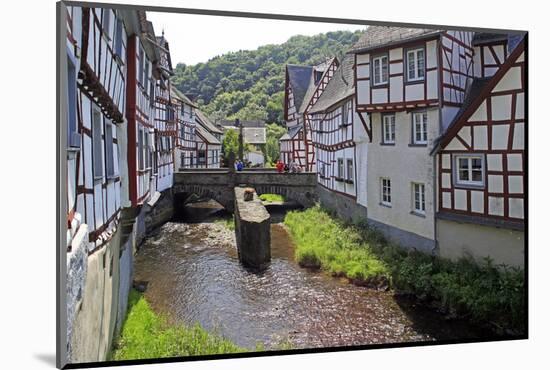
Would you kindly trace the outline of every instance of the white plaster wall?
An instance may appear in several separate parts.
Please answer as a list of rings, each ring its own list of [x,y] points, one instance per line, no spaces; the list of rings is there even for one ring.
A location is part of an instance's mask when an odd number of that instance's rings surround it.
[[[428,114],[428,147],[410,147],[411,133],[411,117],[410,113],[400,112],[396,113],[396,134],[394,146],[384,146],[380,144],[382,138],[381,125],[381,115],[377,113],[371,115],[373,135],[373,142],[367,146],[368,167],[368,177],[367,190],[368,196],[367,205],[370,218],[374,220],[418,235],[433,240],[434,236],[434,212],[435,208],[434,199],[434,163],[433,158],[429,153],[434,139],[439,136],[439,114],[438,109],[429,109]],[[413,208],[411,182],[425,183],[425,200],[426,212],[425,217],[410,213]],[[381,190],[380,182],[382,177],[390,177],[392,184],[392,208],[381,205]]]
[[[513,266],[523,267],[524,263],[524,233],[519,231],[467,223],[461,223],[452,221],[437,219],[437,237],[440,256],[446,258],[453,259],[457,259],[464,256],[471,256],[480,261],[487,256],[491,257],[496,264],[502,263]]]

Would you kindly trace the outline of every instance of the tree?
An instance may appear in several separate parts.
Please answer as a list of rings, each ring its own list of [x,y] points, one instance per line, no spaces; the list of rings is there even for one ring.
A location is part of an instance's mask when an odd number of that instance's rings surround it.
[[[222,154],[226,160],[231,152],[235,155],[235,158],[238,158],[239,146],[239,131],[232,129],[230,129],[225,132],[222,144]],[[244,145],[243,150],[243,154],[247,154],[250,148],[246,145]]]
[[[286,131],[286,127],[273,123],[266,125],[266,138],[265,153],[266,163],[273,164],[280,156],[279,138],[283,136]]]
[[[283,123],[283,108],[285,69],[286,64],[297,64],[314,65],[325,61],[326,57],[338,56],[341,61],[342,56],[358,39],[362,32],[336,31],[312,36],[293,36],[281,45],[265,45],[253,50],[242,50],[217,56],[204,63],[194,65],[176,64],[172,81],[179,90],[187,94],[194,94],[202,110],[209,115],[214,114],[222,119],[238,117],[245,119],[264,119],[268,122]]]

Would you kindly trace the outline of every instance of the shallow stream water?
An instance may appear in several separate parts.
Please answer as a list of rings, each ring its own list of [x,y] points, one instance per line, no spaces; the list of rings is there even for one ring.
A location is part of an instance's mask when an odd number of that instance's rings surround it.
[[[180,221],[167,223],[143,244],[135,258],[135,279],[147,282],[146,297],[156,311],[164,313],[172,320],[190,325],[197,322],[210,331],[214,331],[242,346],[253,349],[261,342],[267,349],[290,343],[293,348],[329,347],[370,344],[478,338],[483,334],[463,321],[446,320],[442,315],[406,299],[395,297],[392,292],[382,292],[352,285],[344,279],[334,278],[325,273],[301,268],[294,260],[294,247],[283,225],[279,223],[283,214],[272,210],[272,261],[266,270],[257,272],[246,269],[239,263],[233,233],[214,214],[218,209],[211,203],[196,203]]]

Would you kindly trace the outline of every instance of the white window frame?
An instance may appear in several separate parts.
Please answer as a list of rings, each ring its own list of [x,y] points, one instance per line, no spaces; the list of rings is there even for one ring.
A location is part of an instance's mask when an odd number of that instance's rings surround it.
[[[98,106],[94,106],[92,112],[92,146],[93,154],[92,152],[93,164],[93,176],[94,180],[100,180],[103,178],[103,174],[104,162],[102,130],[103,122],[103,116]]]
[[[428,138],[427,140],[428,135],[427,129],[428,127],[428,115],[426,111],[421,112],[414,112],[412,115],[413,144],[421,144],[423,145],[428,143]],[[418,119],[420,119],[420,133],[417,128]],[[421,133],[420,134],[420,140],[417,139],[417,134]]]
[[[391,199],[392,196],[391,191],[391,179],[386,177],[382,178],[381,177],[380,183],[381,189],[380,187],[381,204],[386,206],[390,206],[390,208],[392,204]]]
[[[422,46],[421,48],[409,49],[406,53],[407,61],[406,65],[406,69],[407,81],[413,82],[416,81],[422,81],[425,79],[426,71],[425,72],[426,66],[426,54],[425,50]],[[419,60],[418,56],[419,52],[422,52],[423,58],[423,65],[424,66],[420,67],[418,61]],[[413,68],[414,76],[411,77],[410,73],[409,64],[412,59],[414,70]],[[422,73],[422,76],[419,74]]]
[[[106,167],[105,172],[108,179],[115,177],[115,170],[113,140],[113,129],[114,131],[113,123],[109,120],[105,118],[105,136],[104,134],[105,140],[105,153],[106,161],[105,159]]]
[[[347,181],[352,183],[354,180],[354,170],[353,159],[349,158],[347,159],[346,160],[346,179]]]
[[[414,213],[425,215],[426,210],[425,203],[425,183],[419,183],[413,182],[411,187],[412,189],[412,208]],[[417,205],[417,199],[416,197],[418,193],[418,208]]]
[[[485,187],[484,177],[485,179],[485,160],[483,154],[459,154],[455,155],[453,159],[455,168],[454,170],[455,180],[455,184],[460,186],[481,187]],[[481,181],[476,181],[472,180],[473,176],[473,167],[472,165],[473,159],[480,159],[481,163],[481,169],[480,167],[481,175]],[[460,180],[460,159],[466,159],[468,164],[468,180]]]
[[[374,57],[372,60],[373,65],[372,66],[372,70],[373,76],[372,80],[373,86],[377,86],[386,85],[389,80],[389,58],[387,54]],[[384,66],[384,60],[386,67],[386,73],[383,72]],[[376,69],[377,61],[379,65],[378,74]],[[377,80],[378,77],[378,82]]]
[[[383,115],[382,118],[382,142],[385,144],[395,144],[395,115],[393,114],[389,114],[387,115]],[[388,129],[386,125],[388,123],[386,119],[389,119],[389,126],[390,130],[388,133]]]
[[[81,139],[78,127],[77,107],[78,101],[76,64],[76,60],[72,55],[71,51],[67,49],[67,96],[66,94],[67,102],[67,141],[68,147],[80,149]]]
[[[339,180],[343,180],[344,178],[344,159],[342,158],[338,158],[337,161],[337,179]]]

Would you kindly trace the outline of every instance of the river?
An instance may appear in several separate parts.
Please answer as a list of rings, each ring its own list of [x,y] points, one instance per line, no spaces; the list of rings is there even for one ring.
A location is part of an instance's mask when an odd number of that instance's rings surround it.
[[[280,348],[284,344],[289,344],[294,348],[306,348],[425,341],[480,338],[484,334],[478,329],[458,320],[447,320],[440,314],[390,292],[377,291],[349,284],[346,280],[332,277],[325,273],[301,268],[293,259],[294,247],[283,225],[279,223],[284,213],[272,210],[272,261],[266,270],[259,272],[248,270],[239,264],[233,232],[221,222],[215,203],[205,202],[192,205],[181,220],[167,223],[145,241],[135,258],[135,279],[147,282],[146,297],[155,311],[161,312],[175,322],[182,322],[189,325],[198,322],[206,329],[220,334],[241,346],[253,349],[260,343],[267,348]]]

